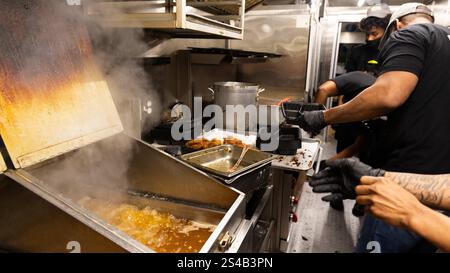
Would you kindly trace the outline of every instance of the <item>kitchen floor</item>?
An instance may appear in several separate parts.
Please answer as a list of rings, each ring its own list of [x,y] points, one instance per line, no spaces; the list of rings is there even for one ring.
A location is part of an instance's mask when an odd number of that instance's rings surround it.
[[[287,252],[296,253],[332,253],[336,252],[345,253],[350,253],[354,251],[359,230],[360,222],[363,218],[358,218],[352,215],[352,211],[354,200],[346,200],[344,203],[345,211],[337,211],[331,208],[328,203],[322,201],[321,198],[325,194],[317,194],[312,192],[312,188],[306,183],[303,190],[297,209],[298,222],[293,225],[290,236]],[[335,154],[336,142],[333,137],[329,137],[328,142],[322,145],[324,150],[322,159],[327,159]]]

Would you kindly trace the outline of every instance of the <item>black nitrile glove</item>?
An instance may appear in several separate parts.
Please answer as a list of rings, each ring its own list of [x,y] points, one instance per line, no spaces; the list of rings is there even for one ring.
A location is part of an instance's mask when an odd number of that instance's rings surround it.
[[[289,123],[298,125],[304,130],[309,133],[313,136],[319,134],[322,129],[327,126],[327,124],[324,119],[324,116],[323,111],[306,111],[302,113],[301,113],[299,117],[295,120],[287,120],[288,122]]]
[[[319,172],[323,170],[327,167],[326,162],[326,160],[321,160],[320,163]],[[317,166],[318,162],[316,160],[313,165],[313,169],[315,170]]]
[[[365,206],[363,205],[361,205],[357,203],[355,203],[353,208],[352,210],[352,214],[357,217],[359,217],[364,216],[365,212]]]
[[[332,193],[322,198],[322,200],[327,202],[348,199],[355,199],[356,197],[355,187],[359,184],[361,177],[366,176],[384,176],[385,171],[381,169],[375,169],[359,161],[359,159],[353,157],[348,159],[330,160],[326,161],[327,168],[313,176],[311,181],[309,183],[313,188],[313,192],[320,193]]]

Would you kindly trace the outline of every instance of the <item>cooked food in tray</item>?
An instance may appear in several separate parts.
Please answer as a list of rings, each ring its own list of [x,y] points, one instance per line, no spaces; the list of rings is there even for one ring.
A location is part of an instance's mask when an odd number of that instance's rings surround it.
[[[197,150],[204,149],[202,148],[207,147],[208,143],[209,142],[205,139],[193,139],[195,140],[191,140],[185,143],[186,147]]]
[[[196,150],[200,150],[215,147],[220,146],[223,144],[228,144],[237,146],[242,147],[246,146],[245,145],[242,140],[235,138],[231,137],[227,137],[222,140],[215,138],[211,140],[209,140],[205,138],[200,138],[188,141],[185,145],[189,148]]]
[[[222,145],[222,141],[218,139],[214,139],[210,140],[203,138],[199,138],[201,139],[196,139],[189,141],[185,144],[186,146],[186,147],[197,150],[205,149],[214,147]]]
[[[224,139],[224,144],[228,144],[237,146],[241,147],[245,147],[245,145],[242,141],[242,140],[236,138],[230,137]]]
[[[215,229],[215,225],[196,222],[186,219],[180,219],[168,213],[163,213],[149,207],[140,208],[126,203],[118,204],[114,204],[104,200],[88,198],[84,198],[79,203],[87,209],[91,210],[108,223],[118,228],[136,240],[156,251],[162,253],[195,253],[199,252],[206,241]]]

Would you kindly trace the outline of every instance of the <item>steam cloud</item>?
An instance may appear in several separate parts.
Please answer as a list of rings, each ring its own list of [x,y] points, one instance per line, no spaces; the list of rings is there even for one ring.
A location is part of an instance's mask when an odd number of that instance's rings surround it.
[[[140,29],[110,28],[103,26],[88,18],[84,17],[86,21],[93,46],[96,59],[105,76],[122,120],[126,133],[139,138],[141,127],[143,132],[147,132],[155,125],[159,122],[162,110],[160,97],[153,88],[150,77],[145,71],[139,59],[149,48],[148,44],[144,39],[144,31]],[[144,106],[148,106],[147,101],[151,101],[151,114],[142,111]],[[143,117],[142,123],[140,124],[139,116]]]
[[[138,57],[146,51],[149,47],[144,40],[144,31],[136,29],[124,29],[104,28],[86,16],[79,7],[68,7],[64,0],[10,0],[0,2],[1,14],[5,15],[19,11],[22,17],[17,19],[18,26],[16,35],[23,35],[32,30],[37,40],[30,40],[25,36],[21,38],[23,42],[21,52],[27,52],[26,61],[21,63],[20,76],[33,92],[33,82],[27,81],[30,75],[42,75],[46,77],[64,77],[68,75],[58,72],[58,65],[62,58],[71,58],[70,53],[78,49],[73,44],[74,37],[69,36],[76,32],[66,30],[68,20],[73,28],[87,27],[93,47],[95,60],[106,79],[127,134],[140,138],[141,121],[139,117],[151,120],[146,122],[147,126],[151,126],[160,120],[161,107],[160,98],[152,87],[151,80],[140,64]],[[104,189],[126,189],[129,184],[127,175],[135,147],[131,139],[120,136],[109,138],[46,162],[43,167],[36,168],[33,166],[29,171],[46,184],[60,193],[69,194],[80,191],[86,195],[106,194]],[[149,115],[142,111],[142,105],[151,100],[151,114]],[[0,31],[12,31],[7,29],[0,26]],[[50,17],[53,24],[47,25]],[[31,11],[31,16],[27,17],[27,11]],[[148,127],[143,129],[145,131],[151,129]],[[75,62],[83,60],[72,60]]]

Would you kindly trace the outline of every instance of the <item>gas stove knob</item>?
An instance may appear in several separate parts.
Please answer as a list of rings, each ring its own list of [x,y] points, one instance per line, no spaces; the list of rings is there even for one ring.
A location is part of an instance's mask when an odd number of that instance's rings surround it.
[[[291,179],[291,188],[294,189],[295,187],[297,182],[297,178],[293,177]]]
[[[299,198],[295,196],[291,196],[290,199],[290,206],[292,207],[296,206],[299,202]]]
[[[295,223],[299,220],[298,219],[297,215],[293,212],[291,212],[289,217],[289,221],[293,223]]]

